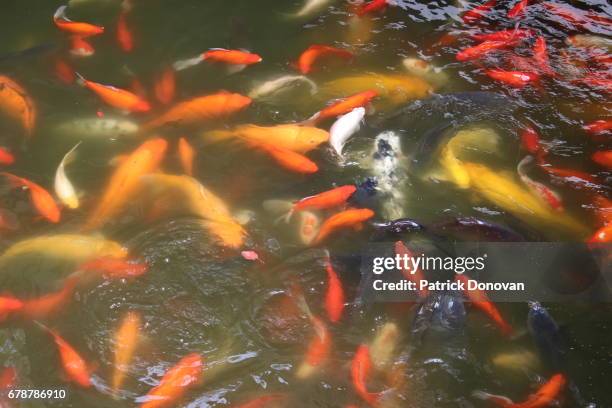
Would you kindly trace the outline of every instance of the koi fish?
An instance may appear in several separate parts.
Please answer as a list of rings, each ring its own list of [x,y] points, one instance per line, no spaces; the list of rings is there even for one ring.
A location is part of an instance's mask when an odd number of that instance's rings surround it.
[[[141,176],[155,171],[163,159],[167,146],[167,142],[159,137],[146,141],[130,154],[127,158],[115,171],[111,177],[104,194],[97,206],[84,225],[84,230],[90,230],[98,228],[107,222],[107,220],[116,215],[132,197],[139,185]]]
[[[302,124],[312,125],[329,118],[334,118],[340,115],[350,112],[355,108],[367,106],[371,101],[379,95],[377,91],[373,90],[367,90],[341,99],[331,104],[315,114],[304,122]]]
[[[301,199],[294,203],[290,211],[290,214],[308,209],[322,210],[344,205],[357,189],[354,185],[344,185],[318,194]]]
[[[530,29],[507,29],[509,30],[504,30],[487,33],[472,34],[471,37],[477,41],[510,42],[516,40],[520,40],[532,37],[534,35],[534,31]]]
[[[612,223],[612,200],[609,199],[599,194],[595,194],[592,201],[592,205],[597,219],[600,223],[605,224]]]
[[[538,36],[533,47],[533,56],[534,60],[541,71],[545,74],[551,76],[555,74],[550,65],[547,50],[546,39],[542,36]]]
[[[368,3],[360,6],[356,11],[357,16],[364,16],[364,15],[378,11],[384,10],[389,4],[388,0],[373,0]]]
[[[129,260],[110,257],[101,257],[86,262],[80,265],[76,268],[78,272],[97,272],[102,274],[105,278],[116,279],[132,278],[140,276],[147,272],[149,266],[145,263],[133,262]]]
[[[0,374],[0,390],[5,390],[9,389],[14,388],[17,381],[17,370],[13,367],[4,367]]]
[[[496,6],[497,0],[489,0],[482,4],[477,6],[470,10],[465,13],[462,17],[463,22],[467,24],[471,24],[476,22],[482,19],[487,12]]]
[[[301,242],[305,245],[310,245],[315,238],[318,232],[320,225],[320,218],[312,212],[308,211],[301,211],[299,214],[299,220],[298,235]]]
[[[7,316],[14,312],[19,311],[23,308],[23,302],[19,299],[11,296],[3,295],[0,298],[0,322],[6,319]]]
[[[60,290],[56,292],[44,295],[36,299],[24,300],[22,309],[20,310],[20,314],[28,319],[43,319],[55,314],[68,302],[78,282],[78,278],[73,276],[66,278],[65,282]]]
[[[601,150],[603,151],[598,151],[592,154],[591,158],[594,162],[603,167],[604,167],[609,170],[612,169],[612,150]]]
[[[100,257],[123,258],[127,256],[127,249],[114,241],[107,240],[100,236],[91,236],[75,234],[58,234],[54,235],[45,235],[20,241],[15,243],[3,252],[0,256],[0,268],[5,268],[13,259],[21,257],[28,258],[36,258],[41,255],[53,258],[67,260],[78,264],[92,259]]]
[[[562,200],[559,194],[543,184],[533,180],[526,174],[525,167],[534,161],[531,156],[527,156],[517,165],[517,172],[521,180],[534,194],[538,196],[553,209],[559,211],[564,211]]]
[[[82,387],[87,388],[91,387],[91,371],[84,360],[72,346],[55,331],[45,326],[40,323],[36,322],[40,327],[52,336],[57,347],[64,372],[69,380]]]
[[[203,367],[203,360],[201,356],[195,352],[184,357],[173,367],[164,374],[159,384],[148,392],[142,399],[144,401],[139,408],[156,408],[172,406],[186,393],[188,387],[192,386],[201,380]]]
[[[390,367],[393,362],[393,357],[397,348],[400,335],[400,330],[397,324],[393,322],[387,322],[376,330],[374,338],[370,344],[369,351],[370,359],[374,368],[379,371],[386,370]]]
[[[420,282],[426,280],[423,271],[417,267],[411,270],[410,268],[401,270],[403,276],[408,280],[415,283],[420,288]],[[404,257],[404,256],[413,257],[413,253],[408,248],[402,241],[396,241],[394,245],[395,253],[397,255]],[[429,291],[427,287],[418,290],[418,294],[420,298],[425,298],[429,295]]]
[[[303,379],[307,378],[313,375],[316,370],[328,360],[331,349],[331,336],[325,324],[318,317],[310,315],[310,320],[313,326],[315,332],[315,336],[310,342],[307,349],[305,359],[298,368],[296,373],[296,377]]]
[[[559,168],[550,166],[545,163],[540,164],[540,168],[549,174],[553,176],[558,177],[566,181],[574,183],[581,184],[587,186],[595,186],[599,185],[597,181],[594,177],[587,173],[580,171],[571,169]]]
[[[349,51],[326,45],[320,45],[312,45],[302,52],[297,61],[297,67],[300,72],[305,75],[311,72],[315,63],[322,57],[334,56],[346,60],[350,60],[354,58],[354,55]]]
[[[529,370],[537,370],[539,365],[538,356],[534,353],[528,350],[521,350],[506,352],[497,354],[491,358],[491,362],[497,367],[518,371]]]
[[[147,190],[156,197],[168,202],[175,210],[201,218],[203,227],[215,236],[222,244],[231,248],[238,248],[242,246],[246,235],[244,228],[233,218],[227,205],[217,196],[192,177],[160,174],[150,174],[141,177],[141,182],[146,184]]]
[[[214,48],[203,53],[193,58],[178,61],[174,63],[173,67],[178,71],[194,66],[206,60],[213,62],[222,63],[229,65],[233,67],[230,71],[233,73],[237,72],[247,67],[247,66],[257,64],[263,60],[260,55],[239,50],[231,50],[220,48]]]
[[[455,274],[455,281],[460,282],[465,286],[464,293],[468,299],[475,307],[479,309],[492,319],[504,335],[509,336],[513,331],[512,327],[504,320],[494,303],[490,301],[488,297],[484,291],[478,289],[470,290],[467,289],[469,280],[467,276],[463,274]]]
[[[609,223],[596,231],[587,241],[591,243],[607,243],[612,242],[612,223]]]
[[[589,133],[597,135],[606,133],[612,130],[612,120],[598,120],[585,125],[582,127]]]
[[[66,136],[115,139],[130,136],[135,136],[139,130],[139,125],[133,121],[125,118],[106,115],[102,119],[96,116],[88,117],[77,117],[60,123],[52,128],[55,134]]]
[[[36,109],[32,100],[23,88],[17,83],[8,77],[0,75],[0,110],[9,117],[20,122],[25,130],[27,135],[31,135],[35,126],[36,116]]]
[[[604,48],[610,52],[612,49],[612,41],[608,38],[600,36],[580,34],[567,37],[566,41],[567,43],[576,47],[599,47]],[[609,56],[606,56],[606,60],[609,60]]]
[[[488,69],[490,70],[485,70],[485,74],[491,78],[495,80],[517,88],[521,88],[531,83],[537,82],[539,79],[539,74],[531,72],[513,71],[507,71],[495,69]]]
[[[278,402],[286,399],[288,397],[283,394],[271,394],[269,395],[261,396],[244,403],[237,405],[232,405],[231,408],[263,408],[274,402]]]
[[[65,173],[65,166],[74,160],[74,152],[81,142],[78,142],[75,146],[64,155],[56,171],[54,185],[56,195],[59,197],[62,203],[71,209],[75,209],[79,207],[79,198],[72,184]]]
[[[370,405],[375,407],[381,396],[381,393],[375,393],[367,391],[367,380],[371,373],[372,363],[368,346],[363,344],[357,348],[351,364],[351,375],[353,386],[358,396]]]
[[[181,137],[178,143],[178,150],[179,154],[180,162],[185,173],[189,176],[193,176],[193,165],[195,154],[195,152],[193,148],[185,138]]]
[[[437,87],[441,87],[450,81],[448,74],[441,69],[426,61],[418,58],[409,57],[402,60],[402,64],[406,71],[429,82]]]
[[[506,48],[512,47],[517,44],[521,39],[516,37],[503,41],[485,41],[475,46],[463,49],[456,54],[456,61],[466,61],[478,59],[494,51]]]
[[[95,49],[92,44],[83,38],[78,36],[71,37],[70,53],[74,56],[81,57],[89,57],[95,54]]]
[[[299,83],[305,83],[310,89],[310,94],[312,95],[316,93],[318,89],[317,84],[305,76],[301,75],[284,75],[284,76],[264,82],[254,88],[249,92],[248,96],[253,99],[268,97],[277,93],[291,85]]]
[[[76,22],[72,21],[66,17],[66,12],[67,6],[61,5],[56,11],[53,17],[53,20],[56,26],[61,30],[71,34],[83,37],[98,35],[104,33],[104,27],[82,22]]]
[[[157,128],[169,124],[187,125],[218,118],[223,118],[247,108],[252,102],[251,98],[235,93],[231,93],[224,91],[213,94],[197,97],[177,104],[159,117],[148,122],[143,125],[145,129]]]
[[[125,314],[114,336],[114,343],[115,347],[114,358],[114,370],[111,382],[111,388],[116,393],[120,388],[125,378],[126,372],[130,364],[140,336],[141,318],[139,313],[131,311]]]
[[[54,63],[54,72],[56,77],[62,82],[66,84],[71,84],[75,81],[76,77],[74,69],[65,61],[63,59],[57,58]]]
[[[10,165],[14,163],[15,162],[15,158],[11,152],[2,147],[0,147],[0,165]]]
[[[522,147],[527,151],[537,157],[540,158],[547,153],[546,149],[542,146],[539,135],[535,129],[531,126],[527,126],[522,129],[520,134],[521,142]]]
[[[24,178],[22,178],[7,172],[1,172],[0,175],[4,176],[13,188],[19,188],[24,187],[29,190],[31,203],[40,215],[52,223],[59,223],[61,216],[61,212],[55,201],[48,191],[36,183]]]
[[[118,17],[116,28],[116,39],[119,46],[121,50],[127,53],[131,52],[134,48],[134,44],[133,35],[128,25],[127,20],[127,16],[128,12],[126,10],[122,10]]]
[[[248,141],[247,143],[255,148],[260,150],[271,157],[274,161],[282,167],[293,172],[304,174],[311,174],[318,171],[318,165],[305,156],[288,149],[282,148],[269,143],[262,142]]]
[[[333,215],[325,220],[322,225],[316,238],[314,239],[313,244],[315,245],[319,244],[335,231],[342,228],[352,227],[356,229],[361,228],[363,222],[366,221],[374,216],[374,212],[369,209],[349,209]]]
[[[321,10],[331,2],[331,0],[306,0],[306,1],[300,10],[290,15],[290,17],[295,18],[301,18],[309,16],[315,14]]]
[[[148,112],[151,108],[150,104],[145,100],[139,96],[129,91],[112,86],[102,84],[87,80],[77,73],[77,82],[82,86],[87,88],[93,92],[104,102],[110,106],[129,112]]]
[[[540,387],[536,393],[532,394],[523,402],[519,403],[515,403],[507,397],[495,395],[480,391],[473,392],[474,397],[491,402],[500,407],[505,408],[543,408],[553,404],[565,387],[567,380],[563,374],[555,374],[544,384]]]
[[[332,323],[337,323],[342,316],[345,304],[345,298],[342,283],[332,265],[328,255],[325,261],[327,275],[328,279],[327,284],[327,288],[325,298],[325,307],[328,318]]]
[[[338,156],[342,158],[342,153],[344,145],[351,136],[359,130],[366,112],[365,108],[359,107],[339,117],[330,128],[330,144],[333,148]]]
[[[529,3],[529,0],[521,0],[515,4],[511,10],[507,13],[508,18],[515,18],[522,14],[527,7]]]
[[[204,133],[204,139],[209,143],[221,141],[226,139],[237,138],[244,141],[265,142],[299,153],[306,153],[316,148],[321,144],[329,141],[329,134],[327,131],[310,126],[301,126],[293,124],[286,125],[265,126],[247,125],[241,125],[229,130],[218,130]]]
[[[154,92],[157,100],[161,103],[165,105],[169,104],[173,101],[175,96],[176,82],[175,72],[173,68],[166,68],[162,73],[154,85]]]

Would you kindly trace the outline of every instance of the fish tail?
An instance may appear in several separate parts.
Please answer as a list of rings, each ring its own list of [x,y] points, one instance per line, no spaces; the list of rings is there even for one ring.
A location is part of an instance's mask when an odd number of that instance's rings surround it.
[[[180,71],[196,65],[197,65],[202,62],[205,58],[202,54],[192,58],[176,61],[172,66],[176,71]]]
[[[474,391],[471,395],[475,398],[491,402],[500,407],[504,408],[512,406],[515,403],[507,397],[492,394],[481,391]]]
[[[11,173],[5,172],[1,172],[0,175],[4,176],[7,180],[11,187],[15,188],[24,187],[28,187],[28,181]]]
[[[84,87],[86,84],[86,79],[79,73],[75,71],[76,79],[76,83],[79,85]]]
[[[83,141],[79,141],[76,145],[71,148],[64,156],[61,162],[65,165],[69,164],[74,161],[76,157],[76,153],[75,152],[78,147],[82,142]]]
[[[317,112],[309,118],[301,122],[297,123],[300,126],[315,126],[318,121],[320,116],[320,112]]]
[[[42,323],[37,320],[33,320],[33,323],[39,327],[41,329],[49,333],[52,333],[51,329]]]
[[[54,20],[68,20],[66,16],[66,12],[67,6],[65,5],[63,5],[59,7],[58,8],[54,14],[53,17]]]

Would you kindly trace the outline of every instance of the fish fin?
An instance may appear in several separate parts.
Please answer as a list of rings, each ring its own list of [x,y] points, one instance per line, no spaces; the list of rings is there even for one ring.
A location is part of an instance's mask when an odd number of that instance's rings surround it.
[[[245,69],[247,65],[243,64],[239,64],[241,65],[232,65],[227,67],[227,71],[228,75],[236,74],[237,73]]]
[[[512,400],[506,397],[498,395],[491,394],[481,391],[474,391],[472,394],[473,397],[478,399],[492,402],[500,407],[508,407],[514,404]]]
[[[86,81],[84,77],[79,73],[75,71],[76,79],[76,83],[79,85],[84,87],[86,85]]]
[[[55,20],[59,20],[70,21],[66,16],[66,12],[67,6],[65,5],[61,5],[63,6],[58,7],[53,16],[54,21]]]
[[[302,126],[315,126],[320,116],[320,112],[317,112],[309,118],[301,122],[297,123],[297,125]]]
[[[2,172],[0,175],[6,177],[7,181],[11,187],[16,188],[25,187],[29,186],[25,179],[22,178],[7,172]]]
[[[203,55],[199,55],[197,56],[192,58],[176,61],[172,66],[176,71],[180,71],[199,64],[200,63],[205,59]]]
[[[78,147],[82,142],[83,141],[79,141],[76,145],[69,150],[64,156],[61,162],[64,166],[71,163],[75,160],[76,156],[75,152]]]

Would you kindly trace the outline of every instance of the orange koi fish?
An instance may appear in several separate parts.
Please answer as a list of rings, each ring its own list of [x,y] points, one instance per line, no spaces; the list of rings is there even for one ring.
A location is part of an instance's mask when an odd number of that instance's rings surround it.
[[[85,37],[102,34],[104,31],[104,27],[82,22],[74,22],[67,18],[65,13],[68,6],[63,5],[58,8],[53,16],[53,20],[56,26],[61,30],[74,35]]]
[[[127,16],[128,12],[126,10],[122,10],[118,17],[116,28],[116,39],[119,46],[121,50],[127,53],[131,52],[134,47],[134,42],[132,33],[128,25],[127,20]]]
[[[456,61],[465,61],[478,59],[489,53],[505,48],[512,47],[518,43],[521,39],[517,37],[502,41],[485,41],[475,46],[470,47],[459,51],[456,55]]]
[[[2,147],[0,147],[0,165],[10,165],[14,163],[15,162],[15,158],[11,152],[6,149]]]
[[[485,292],[477,289],[473,290],[468,290],[468,277],[463,274],[455,274],[455,280],[462,283],[464,287],[464,292],[468,299],[475,307],[479,309],[492,319],[500,329],[504,335],[510,335],[513,331],[512,327],[504,320],[494,303],[489,300]]]
[[[42,319],[57,313],[69,300],[78,282],[78,277],[69,277],[66,280],[62,288],[58,291],[50,294],[44,295],[36,299],[26,300],[23,301],[23,307],[19,313],[28,319]]]
[[[23,307],[23,302],[17,298],[10,296],[0,296],[0,322],[4,320],[9,315],[14,312],[21,310]]]
[[[388,0],[372,0],[371,2],[362,5],[357,9],[356,14],[359,16],[363,16],[370,13],[383,10],[389,5]]]
[[[90,230],[95,229],[101,226],[118,213],[130,199],[139,186],[141,176],[152,172],[156,170],[164,156],[167,146],[167,142],[163,139],[157,138],[146,141],[128,156],[126,160],[121,163],[115,171],[110,180],[106,190],[100,202],[86,222],[84,226],[84,230]]]
[[[594,211],[597,219],[601,224],[605,224],[612,223],[612,200],[599,194],[595,194],[592,201]]]
[[[410,269],[402,269],[402,275],[408,280],[415,283],[420,288],[420,282],[426,280],[423,271],[418,267],[413,270],[409,268]],[[400,255],[403,259],[404,255],[413,258],[413,253],[408,248],[402,241],[396,241],[395,244],[395,254]],[[429,291],[426,286],[424,289],[419,289],[418,292],[420,298],[427,298]]]
[[[344,185],[318,194],[301,199],[294,203],[288,217],[293,213],[296,212],[308,209],[312,209],[321,210],[333,208],[345,204],[356,190],[355,185]]]
[[[471,24],[476,22],[482,19],[486,13],[494,7],[496,6],[497,0],[489,0],[482,4],[477,6],[470,10],[465,13],[462,17],[463,22],[467,24]]]
[[[508,18],[515,18],[522,14],[525,9],[527,8],[529,1],[530,0],[520,0],[507,14]]]
[[[193,165],[195,154],[195,152],[193,148],[184,137],[180,137],[178,144],[178,149],[180,161],[183,169],[188,176],[193,176]]]
[[[276,146],[272,144],[261,142],[251,141],[247,141],[248,144],[260,150],[268,155],[278,164],[282,167],[293,172],[304,174],[311,174],[318,171],[318,165],[305,156],[287,149]]]
[[[594,153],[591,157],[593,161],[599,165],[608,169],[608,170],[612,169],[612,150],[601,150],[603,151],[598,151]]]
[[[82,86],[87,88],[96,94],[102,101],[111,106],[129,112],[148,112],[151,108],[150,104],[145,100],[139,96],[129,91],[111,86],[98,83],[87,80],[77,73],[77,82]]]
[[[35,125],[36,117],[36,109],[32,100],[20,85],[6,76],[0,75],[0,110],[13,119],[20,122],[28,135],[32,134]]]
[[[66,84],[70,84],[74,82],[76,78],[75,72],[73,68],[69,64],[63,60],[59,58],[55,60],[54,72],[56,77],[62,82]]]
[[[503,30],[490,33],[480,34],[473,34],[471,37],[476,40],[481,41],[490,41],[511,42],[515,40],[520,40],[528,38],[534,35],[534,31],[529,29],[511,29],[507,30]]]
[[[172,368],[165,373],[159,384],[155,387],[143,398],[144,402],[140,405],[140,408],[156,408],[172,406],[184,395],[188,388],[200,381],[202,375],[203,365],[202,357],[196,353],[192,353],[182,359]]]
[[[530,72],[514,71],[507,71],[495,69],[485,70],[486,75],[495,80],[517,88],[521,88],[531,83],[538,81],[539,77],[537,73]]]
[[[72,381],[82,387],[87,388],[91,387],[91,372],[84,360],[73,347],[54,330],[47,327],[40,323],[36,322],[41,328],[49,333],[53,338],[58,349],[62,366],[68,380]]]
[[[612,130],[612,120],[598,120],[583,126],[584,129],[588,132],[596,135],[606,133]]]
[[[345,305],[345,298],[342,283],[332,265],[328,255],[325,262],[326,264],[326,270],[328,278],[326,295],[325,298],[325,307],[329,320],[333,323],[338,322],[342,316]]]
[[[367,380],[370,374],[372,366],[372,363],[368,345],[362,344],[357,349],[351,364],[351,376],[353,385],[357,395],[370,405],[375,407],[381,395],[380,393],[375,393],[367,391]]]
[[[485,392],[478,391],[473,394],[475,397],[492,402],[498,406],[504,408],[544,408],[552,405],[563,390],[567,382],[566,377],[562,374],[555,374],[544,384],[540,387],[536,393],[530,395],[525,402],[515,403],[507,397],[485,393]]]
[[[17,382],[17,372],[14,367],[10,366],[11,367],[5,367],[0,373],[0,390],[5,390],[13,388]]]
[[[233,408],[263,408],[274,402],[278,402],[286,399],[288,397],[283,394],[270,394],[272,395],[267,395],[259,397],[245,403],[230,406]]]
[[[608,224],[602,227],[595,232],[587,241],[591,243],[607,243],[612,242],[612,223],[608,223]]]
[[[306,378],[312,375],[316,369],[327,362],[331,349],[331,336],[326,326],[321,319],[317,318],[316,316],[310,315],[310,319],[315,332],[315,336],[310,342],[307,349],[305,359],[297,370],[296,376],[299,378]]]
[[[316,238],[314,239],[313,244],[315,245],[319,244],[335,231],[342,228],[352,227],[356,229],[360,229],[363,222],[373,217],[375,213],[369,209],[349,209],[333,215],[324,221]]]
[[[213,119],[223,118],[247,108],[252,102],[251,98],[235,93],[231,93],[224,91],[217,93],[198,97],[179,103],[157,118],[144,124],[145,129],[150,129],[169,124],[187,125]]]
[[[34,207],[41,216],[53,223],[57,223],[60,221],[61,215],[59,207],[49,192],[39,185],[27,179],[19,177],[7,172],[2,172],[0,175],[6,177],[10,185],[15,188],[19,188],[24,187],[28,189],[30,193],[30,199]]]
[[[105,278],[114,279],[133,278],[141,276],[148,271],[148,265],[144,263],[133,262],[129,260],[106,257],[103,257],[86,262],[80,265],[76,270],[83,272],[97,272],[102,274]]]
[[[77,36],[73,36],[71,39],[70,53],[75,56],[80,57],[88,57],[92,56],[95,52],[95,48],[88,41],[81,37]]]
[[[299,57],[297,63],[298,70],[303,74],[307,74],[311,72],[316,61],[325,56],[335,56],[346,60],[350,60],[354,58],[354,55],[349,51],[326,45],[310,45]]]
[[[121,324],[115,334],[114,339],[115,348],[114,359],[114,370],[111,383],[112,389],[115,393],[119,390],[125,378],[125,374],[130,363],[137,344],[140,333],[141,321],[140,315],[136,312],[128,312],[122,320]]]
[[[336,117],[349,112],[358,107],[364,107],[370,103],[375,98],[379,95],[377,91],[373,90],[369,90],[367,91],[361,92],[339,100],[331,104],[315,114],[310,118],[303,122],[304,125],[313,125],[323,120]]]
[[[178,61],[174,64],[174,68],[179,71],[198,64],[206,60],[213,62],[223,63],[234,67],[230,71],[233,73],[242,70],[247,66],[257,64],[263,60],[260,55],[240,50],[232,50],[220,48],[213,48],[193,58]]]
[[[154,85],[154,92],[157,100],[162,104],[166,105],[170,103],[174,100],[176,87],[176,80],[175,73],[174,69],[170,67],[164,70]]]

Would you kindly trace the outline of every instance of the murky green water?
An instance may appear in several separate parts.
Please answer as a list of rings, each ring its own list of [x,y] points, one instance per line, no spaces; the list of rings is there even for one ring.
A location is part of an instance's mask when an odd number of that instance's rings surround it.
[[[428,407],[487,406],[471,397],[472,390],[485,389],[520,400],[532,391],[537,377],[550,374],[541,365],[518,370],[499,369],[490,361],[497,353],[515,349],[536,351],[528,334],[512,341],[502,338],[485,316],[471,311],[464,331],[445,342],[426,343],[415,352],[409,333],[413,311],[383,304],[364,310],[350,306],[340,324],[329,325],[333,346],[328,363],[312,378],[301,380],[294,375],[313,333],[305,318],[283,326],[273,336],[266,324],[271,309],[285,318],[273,300],[295,278],[304,289],[312,312],[322,315],[326,279],[322,248],[307,248],[298,240],[296,224],[274,223],[276,216],[261,208],[266,199],[295,199],[371,177],[371,171],[360,163],[370,156],[374,137],[383,129],[401,130],[404,154],[411,155],[425,132],[445,120],[444,112],[434,110],[406,120],[409,126],[384,120],[394,108],[378,107],[347,145],[348,164],[340,167],[326,144],[307,155],[320,166],[318,174],[306,176],[289,173],[261,154],[235,144],[204,145],[200,136],[205,129],[244,123],[268,125],[302,121],[321,108],[331,96],[309,94],[306,88],[298,88],[267,101],[255,101],[251,107],[227,120],[190,128],[166,129],[146,135],[112,139],[56,132],[55,126],[72,118],[117,113],[88,91],[76,85],[64,85],[54,76],[54,60],[62,55],[86,78],[127,89],[135,77],[149,89],[165,66],[213,47],[248,49],[263,56],[263,62],[231,76],[219,65],[203,64],[178,73],[176,101],[224,89],[245,94],[256,84],[282,74],[296,73],[290,64],[311,44],[324,43],[352,50],[357,56],[351,64],[328,64],[310,77],[318,83],[366,72],[405,73],[400,61],[407,56],[421,57],[440,68],[450,80],[435,93],[482,90],[505,93],[518,107],[509,121],[493,116],[478,120],[496,129],[502,137],[502,154],[483,159],[495,169],[513,172],[523,156],[516,130],[528,120],[538,128],[556,166],[586,171],[604,181],[597,192],[606,195],[610,176],[588,159],[601,145],[585,136],[581,124],[610,117],[610,95],[561,82],[547,81],[545,93],[534,89],[512,90],[492,82],[471,65],[454,61],[456,49],[472,44],[464,37],[455,45],[434,47],[441,35],[466,29],[457,18],[461,8],[447,2],[410,2],[361,21],[352,21],[345,3],[339,0],[313,18],[298,20],[285,17],[301,5],[300,1],[135,0],[129,23],[137,43],[133,53],[121,53],[114,40],[114,27],[120,3],[110,0],[82,0],[68,10],[72,19],[104,25],[108,32],[91,40],[97,51],[89,58],[68,57],[66,36],[52,24],[52,15],[63,2],[47,0],[4,0],[1,5],[0,55],[47,43],[51,50],[28,57],[0,59],[0,73],[18,81],[29,92],[38,109],[38,125],[30,141],[12,121],[0,118],[0,145],[9,147],[18,160],[5,171],[29,178],[52,191],[54,172],[63,155],[80,140],[77,160],[68,166],[69,177],[83,194],[80,210],[62,210],[62,223],[54,225],[36,218],[26,194],[1,188],[0,205],[15,213],[21,224],[17,231],[1,231],[0,244],[3,249],[22,239],[44,234],[76,231],[99,200],[112,169],[111,159],[135,149],[147,136],[160,135],[170,142],[162,168],[169,173],[181,173],[176,147],[178,136],[186,136],[197,149],[195,177],[225,200],[233,213],[252,210],[247,247],[257,250],[265,263],[245,261],[238,252],[220,248],[189,216],[145,222],[138,199],[100,232],[128,247],[131,254],[149,263],[149,272],[134,280],[97,281],[80,287],[61,312],[45,320],[95,366],[92,388],[82,389],[63,380],[55,346],[39,328],[19,318],[0,323],[0,366],[17,368],[19,389],[67,389],[65,400],[7,402],[7,406],[98,407],[131,407],[157,383],[165,371],[187,354],[198,351],[205,359],[204,380],[172,406],[229,406],[264,394],[287,393],[291,398],[287,406],[338,407],[361,403],[351,384],[350,363],[357,345],[371,341],[377,326],[395,320],[402,332],[397,359],[406,362],[391,406]],[[584,399],[602,407],[612,405],[608,386],[610,373],[609,306],[562,304],[549,306],[551,313],[567,330],[571,343],[568,367]],[[473,216],[526,230],[534,240],[582,240],[554,225],[528,226],[473,192],[410,175],[404,187],[406,216],[427,224],[446,217]],[[1,272],[0,291],[33,298],[58,288],[75,265],[26,256]],[[142,337],[119,396],[114,399],[108,385],[113,371],[113,334],[122,315],[129,310],[139,311],[143,318]],[[554,187],[562,194],[566,210],[591,230],[596,230],[590,191],[562,184]],[[554,68],[559,65],[564,31],[540,10],[532,13],[522,23],[546,33]],[[334,253],[355,253],[370,241],[372,228],[335,234],[324,246]],[[526,304],[500,304],[501,312],[520,334],[526,328]],[[349,303],[355,297],[359,278],[358,264],[338,265]],[[610,6],[596,1],[576,5],[612,14]],[[138,122],[164,111],[158,105],[150,115],[127,116]],[[377,391],[386,384],[381,374],[368,386]],[[373,199],[379,222],[381,203]],[[567,396],[565,406],[576,404]]]

